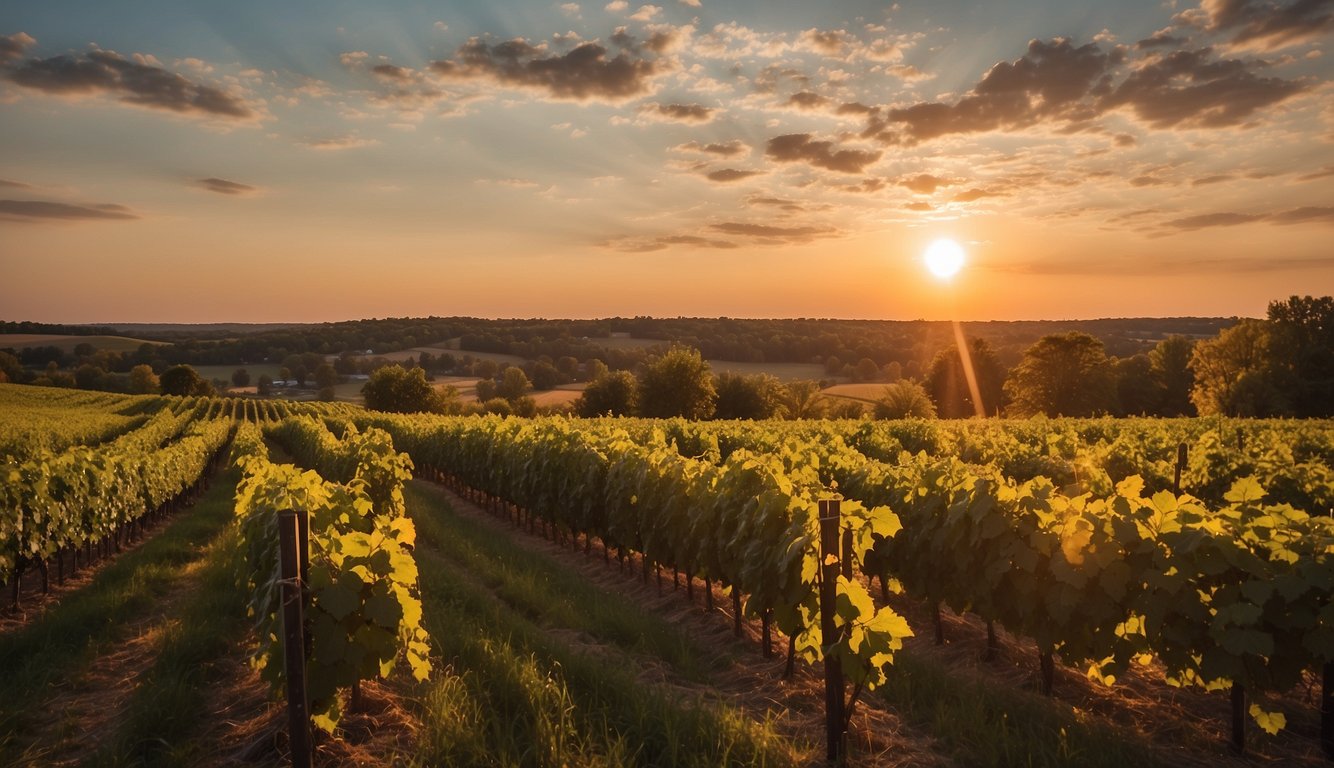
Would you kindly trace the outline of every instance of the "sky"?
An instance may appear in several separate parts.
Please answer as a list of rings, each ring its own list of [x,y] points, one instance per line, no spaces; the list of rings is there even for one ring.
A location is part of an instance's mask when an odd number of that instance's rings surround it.
[[[1263,316],[1269,301],[1334,290],[1334,0],[1065,0],[852,2],[681,0],[589,2],[353,2],[349,0],[112,3],[50,0],[0,4],[0,319],[54,322],[293,322],[418,315],[501,317],[703,316],[1001,320],[1152,316]],[[923,269],[922,252],[941,237],[961,243],[968,262],[955,280],[941,281]]]

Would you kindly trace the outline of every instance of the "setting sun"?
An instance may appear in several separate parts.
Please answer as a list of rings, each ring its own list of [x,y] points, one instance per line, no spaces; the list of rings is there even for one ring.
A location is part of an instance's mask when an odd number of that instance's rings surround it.
[[[944,238],[934,241],[924,252],[923,259],[928,270],[935,276],[943,280],[948,280],[958,273],[964,264],[965,258],[964,249],[952,239]]]

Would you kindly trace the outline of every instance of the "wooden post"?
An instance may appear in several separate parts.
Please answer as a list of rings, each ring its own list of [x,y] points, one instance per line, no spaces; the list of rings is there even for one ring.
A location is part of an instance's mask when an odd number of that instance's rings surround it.
[[[1180,495],[1181,491],[1181,479],[1182,473],[1187,463],[1187,446],[1185,442],[1181,442],[1178,446],[1173,485],[1174,495]]]
[[[844,716],[844,683],[840,662],[829,652],[837,641],[835,614],[837,594],[837,581],[840,569],[840,502],[836,500],[820,500],[819,506],[821,579],[820,586],[820,615],[824,662],[826,705],[826,757],[830,763],[841,764],[843,756]]]
[[[282,590],[284,653],[291,762],[292,768],[312,768],[310,721],[305,679],[305,648],[303,618],[303,583],[300,576],[299,527],[299,514],[292,509],[278,512],[279,544]]]
[[[1231,745],[1237,753],[1245,753],[1245,729],[1247,713],[1245,686],[1234,681],[1230,692],[1231,714]]]
[[[1334,759],[1334,663],[1328,662],[1323,665],[1321,707],[1321,740],[1324,752],[1328,758]]]

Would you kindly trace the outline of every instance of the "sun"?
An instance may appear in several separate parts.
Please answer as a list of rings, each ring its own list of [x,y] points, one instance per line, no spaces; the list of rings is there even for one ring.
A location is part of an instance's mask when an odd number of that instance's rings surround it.
[[[925,251],[923,257],[925,263],[928,270],[939,279],[948,280],[958,273],[965,261],[964,249],[952,239],[942,238],[931,243]]]

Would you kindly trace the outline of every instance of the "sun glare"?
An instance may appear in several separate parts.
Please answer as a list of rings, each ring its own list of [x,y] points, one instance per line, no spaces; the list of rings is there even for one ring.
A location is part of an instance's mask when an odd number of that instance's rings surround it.
[[[928,270],[939,279],[946,280],[951,279],[963,266],[965,259],[963,248],[954,240],[945,238],[934,241],[926,250],[923,257]]]

